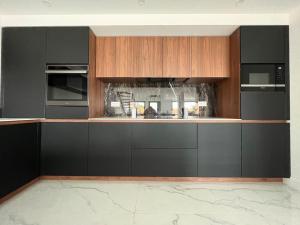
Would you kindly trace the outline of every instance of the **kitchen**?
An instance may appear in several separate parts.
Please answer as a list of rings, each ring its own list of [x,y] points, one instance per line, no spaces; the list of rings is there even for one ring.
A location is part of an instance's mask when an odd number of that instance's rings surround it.
[[[124,224],[135,224],[127,216],[136,215],[128,198],[133,198],[141,208],[136,211],[142,225],[147,219],[144,214],[153,214],[149,220],[152,224],[159,216],[154,209],[166,210],[173,220],[162,218],[161,224],[177,224],[177,214],[181,218],[191,214],[191,221],[210,225],[209,218],[213,218],[220,223],[247,224],[236,220],[241,217],[240,209],[254,210],[250,203],[251,194],[246,190],[256,190],[264,198],[263,191],[280,192],[267,201],[291,194],[297,198],[298,192],[287,184],[293,179],[293,172],[290,125],[290,38],[292,24],[282,22],[266,24],[245,24],[226,26],[197,26],[198,33],[192,33],[193,29],[168,26],[128,26],[124,28],[87,25],[81,26],[24,25],[10,26],[12,18],[3,16],[7,23],[2,29],[2,86],[1,91],[2,117],[0,121],[1,157],[0,218],[8,224],[51,224],[54,213],[62,210],[65,215],[74,213],[72,204],[82,209],[83,220],[78,220],[75,224],[103,224],[123,224],[114,217],[120,213],[124,216]],[[195,205],[184,198],[188,196],[203,201],[197,194],[204,194],[203,190],[216,191],[215,200],[206,200],[211,203],[216,201],[213,215],[200,213],[203,204]],[[230,203],[230,207],[237,207],[233,217],[224,219],[221,213],[223,194],[218,192],[231,191],[234,198],[250,198],[246,202]],[[25,206],[32,203],[31,197],[41,208],[39,212],[49,216],[49,221],[24,213],[29,209],[33,214],[39,210]],[[250,218],[264,224],[275,222],[268,215],[270,207],[265,206],[264,219]],[[163,204],[187,204],[186,208],[167,209]],[[74,224],[67,216],[60,215],[58,224]],[[294,202],[288,202],[291,212],[295,212],[295,218],[300,217]],[[149,199],[135,197],[139,188],[141,192],[149,193]],[[52,196],[51,212],[43,207],[50,203],[46,193]],[[286,220],[285,214],[278,213],[276,219],[281,222]],[[165,201],[173,191],[177,198]],[[88,202],[88,208],[79,200],[80,196]],[[159,196],[162,200],[152,205],[151,201]],[[101,218],[96,219],[91,216],[92,211]],[[100,199],[96,192],[106,193]],[[104,214],[97,207],[109,212]],[[284,210],[276,203],[276,209]],[[286,224],[297,224],[290,220]],[[193,218],[199,212],[200,218]],[[188,193],[195,189],[195,193]],[[180,200],[181,193],[184,199]]]

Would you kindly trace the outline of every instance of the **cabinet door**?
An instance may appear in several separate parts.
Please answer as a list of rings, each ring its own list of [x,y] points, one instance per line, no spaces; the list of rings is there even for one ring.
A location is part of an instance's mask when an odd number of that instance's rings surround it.
[[[117,76],[124,77],[162,77],[162,37],[117,37],[116,42],[116,64]]]
[[[42,123],[42,140],[41,161],[41,165],[42,175],[52,175],[75,176],[82,176],[87,174],[87,163],[88,141],[88,123],[75,123],[72,122],[68,123]]]
[[[126,124],[97,123],[90,123],[89,128],[89,141],[88,164],[88,175],[93,176],[130,176],[131,150],[131,126]]]
[[[190,58],[190,38],[188,37],[164,37],[163,40],[163,76],[166,77],[191,77]]]
[[[97,37],[96,44],[96,76],[99,77],[113,77],[117,76],[116,71],[116,38],[114,37]]]
[[[76,64],[89,64],[89,27],[48,27],[47,30],[47,38],[46,51],[47,55],[46,59],[47,63],[60,63],[65,64],[69,63]]]
[[[197,148],[197,124],[134,124],[132,132],[133,140],[132,147],[138,149],[144,148],[148,149],[155,148],[160,148],[164,149],[169,148],[173,149],[188,148],[192,149],[193,148]]]
[[[197,149],[160,149],[137,149],[133,150],[132,155],[132,176],[144,176],[179,177],[193,177],[197,176]]]
[[[242,177],[290,177],[290,145],[289,124],[242,124]]]
[[[230,50],[229,52],[230,42],[229,37],[191,37],[191,69],[192,77],[230,77]]]
[[[285,63],[288,57],[288,38],[288,26],[241,26],[241,63]]]
[[[198,127],[198,176],[203,177],[241,177],[241,124],[199,124]]]
[[[0,148],[0,175],[1,179],[0,192],[0,198],[24,185],[28,182],[38,177],[39,175],[39,139],[38,130],[39,124],[35,123],[30,124],[10,125],[4,125],[0,126],[0,141],[1,139]]]
[[[42,28],[4,28],[2,35],[2,67],[4,103],[3,104],[3,117],[10,118],[45,118],[45,86],[46,82],[45,69],[45,43],[46,31]]]
[[[251,119],[255,120],[259,119],[272,120],[285,120],[289,118],[288,113],[288,106],[286,94],[285,92],[262,92],[246,91],[242,91],[241,94],[241,118],[251,120]]]

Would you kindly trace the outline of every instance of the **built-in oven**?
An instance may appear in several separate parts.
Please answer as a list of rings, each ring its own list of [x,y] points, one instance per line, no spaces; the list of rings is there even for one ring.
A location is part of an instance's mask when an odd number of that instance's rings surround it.
[[[88,65],[47,65],[46,71],[47,81],[47,86],[46,90],[47,92],[46,96],[47,96],[46,102],[47,106],[88,106]]]
[[[285,75],[284,64],[243,64],[241,68],[241,91],[285,91]]]

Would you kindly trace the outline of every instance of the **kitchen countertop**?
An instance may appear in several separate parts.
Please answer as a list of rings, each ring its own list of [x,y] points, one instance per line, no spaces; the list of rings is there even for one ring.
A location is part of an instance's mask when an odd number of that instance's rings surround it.
[[[135,119],[129,118],[112,118],[105,117],[101,118],[79,119],[45,119],[31,118],[33,119],[27,118],[0,118],[0,125],[24,124],[29,123],[33,123],[44,122],[48,123],[53,122],[76,122],[109,123],[244,123],[289,123],[289,121],[283,120],[247,120],[227,118],[201,118],[179,119],[147,119],[139,118]]]

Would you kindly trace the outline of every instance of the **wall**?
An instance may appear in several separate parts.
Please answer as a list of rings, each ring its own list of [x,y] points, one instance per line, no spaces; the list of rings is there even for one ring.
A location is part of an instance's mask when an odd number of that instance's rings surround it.
[[[287,183],[296,188],[300,190],[300,128],[300,100],[299,102],[300,94],[300,90],[299,86],[300,82],[300,8],[293,10],[290,16],[290,75],[291,91],[290,89],[291,101],[291,168],[292,176],[290,180],[286,180]]]
[[[1,111],[2,106],[1,108],[2,104],[2,96],[1,89],[2,91],[1,87],[2,83],[1,74],[1,57],[2,53],[1,55],[0,53],[0,118],[2,114],[1,115],[2,109]],[[0,17],[0,52],[1,54],[1,50],[2,44],[1,45],[2,38],[2,27],[1,14]]]

